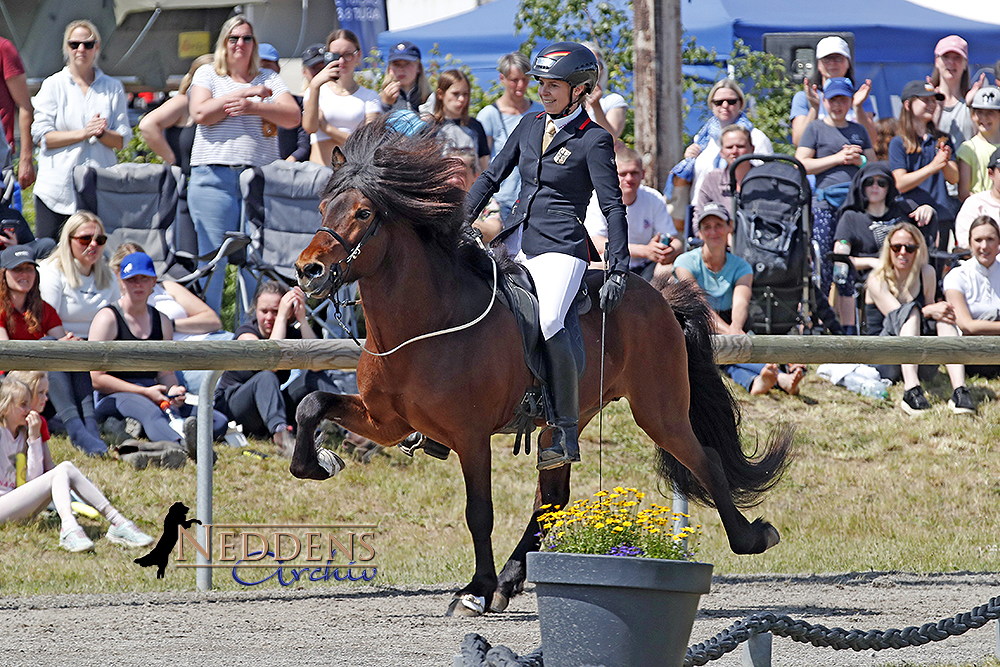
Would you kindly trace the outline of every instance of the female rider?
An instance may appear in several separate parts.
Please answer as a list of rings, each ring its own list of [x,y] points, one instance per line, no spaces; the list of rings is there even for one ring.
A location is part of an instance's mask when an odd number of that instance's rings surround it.
[[[583,103],[597,82],[598,64],[592,52],[581,44],[563,41],[541,50],[529,75],[539,80],[539,94],[546,113],[523,118],[487,171],[475,182],[466,200],[469,219],[475,219],[515,166],[520,170],[522,182],[519,198],[495,242],[503,242],[512,255],[516,255],[532,276],[537,289],[552,408],[552,439],[549,447],[539,450],[537,467],[542,471],[580,460],[578,451],[579,375],[564,320],[590,260],[590,243],[582,222],[593,191],[608,222],[610,276],[600,291],[602,309],[609,314],[624,296],[629,259],[626,230],[626,216],[617,177],[612,136],[588,117]]]

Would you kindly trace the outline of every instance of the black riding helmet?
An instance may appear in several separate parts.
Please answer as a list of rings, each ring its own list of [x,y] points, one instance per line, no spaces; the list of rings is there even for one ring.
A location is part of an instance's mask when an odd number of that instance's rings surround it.
[[[565,116],[587,95],[593,90],[597,83],[599,66],[596,56],[584,45],[573,42],[560,42],[548,46],[537,55],[532,68],[527,74],[538,79],[546,78],[564,81],[570,85],[571,90],[582,84],[586,86],[583,94],[576,99],[571,99],[569,106],[554,117]]]

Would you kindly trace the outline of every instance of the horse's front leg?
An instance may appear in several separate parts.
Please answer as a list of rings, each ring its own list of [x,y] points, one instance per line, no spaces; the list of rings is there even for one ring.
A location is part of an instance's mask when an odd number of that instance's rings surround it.
[[[466,519],[473,541],[476,567],[474,576],[470,584],[458,591],[448,608],[447,615],[476,616],[483,614],[490,604],[497,585],[497,578],[492,549],[493,510],[491,486],[491,456],[489,435],[468,439],[462,439],[454,448],[460,459],[467,492]]]
[[[359,395],[344,395],[318,391],[308,394],[296,408],[297,433],[295,446],[290,465],[291,475],[303,479],[328,479],[345,467],[342,459],[331,451],[323,448],[317,449],[315,442],[315,434],[321,420],[328,419],[347,430],[380,443],[398,441],[413,430],[400,420],[384,423],[375,423]]]

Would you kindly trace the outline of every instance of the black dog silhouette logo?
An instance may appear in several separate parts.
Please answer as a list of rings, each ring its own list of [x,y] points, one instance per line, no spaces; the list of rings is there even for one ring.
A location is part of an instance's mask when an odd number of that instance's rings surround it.
[[[153,549],[147,554],[133,561],[142,567],[148,567],[157,566],[156,579],[164,578],[166,568],[169,561],[169,557],[177,542],[180,528],[190,529],[194,523],[201,525],[201,521],[195,519],[187,520],[187,512],[191,509],[178,500],[170,507],[163,521],[163,532]]]

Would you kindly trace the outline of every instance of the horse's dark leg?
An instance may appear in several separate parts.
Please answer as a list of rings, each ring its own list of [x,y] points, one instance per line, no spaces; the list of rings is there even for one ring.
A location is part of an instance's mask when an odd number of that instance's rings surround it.
[[[491,486],[491,458],[489,436],[484,438],[463,440],[468,449],[456,449],[460,459],[467,492],[466,519],[473,541],[476,566],[475,574],[470,584],[457,592],[447,611],[447,615],[480,616],[490,605],[497,583],[497,577],[494,563],[491,537],[494,521]]]
[[[540,515],[553,510],[557,506],[563,509],[569,501],[571,465],[566,465],[561,467],[540,472],[533,513],[521,538],[499,575],[497,588],[490,606],[490,611],[503,611],[507,606],[510,599],[522,592],[526,574],[526,557],[528,552],[539,550],[541,528],[537,520]],[[553,506],[544,510],[539,509],[544,505]]]

